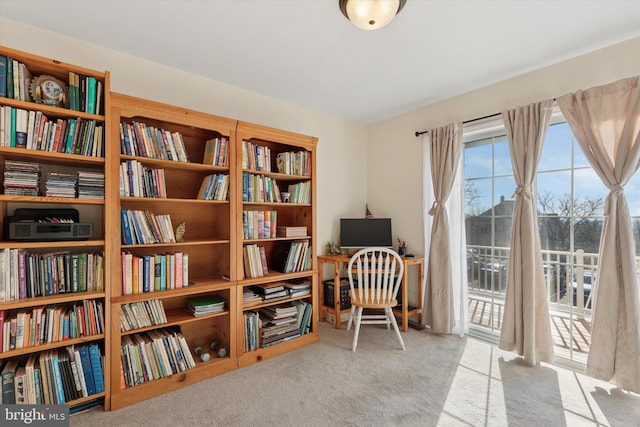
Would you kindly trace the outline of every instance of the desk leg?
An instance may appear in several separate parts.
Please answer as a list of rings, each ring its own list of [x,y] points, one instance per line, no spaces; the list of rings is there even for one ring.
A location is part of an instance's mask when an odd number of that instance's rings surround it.
[[[318,288],[319,302],[318,304],[319,310],[318,309],[319,322],[323,322],[325,320],[324,299],[324,280],[323,273],[324,261],[318,258],[318,274],[319,284]]]
[[[424,280],[424,262],[420,262],[418,265],[418,298],[419,298],[418,303],[418,307],[420,308],[418,322],[419,320],[419,328],[425,328],[424,322],[425,316],[424,309],[424,295],[425,291],[423,282]]]
[[[335,325],[335,329],[341,329],[341,302],[340,293],[341,289],[340,270],[340,263],[338,262],[337,264],[333,264],[334,276],[334,303]]]
[[[406,265],[403,273],[402,286],[402,331],[407,333],[408,329],[408,322],[409,318],[408,313],[409,302],[408,287],[408,269]]]

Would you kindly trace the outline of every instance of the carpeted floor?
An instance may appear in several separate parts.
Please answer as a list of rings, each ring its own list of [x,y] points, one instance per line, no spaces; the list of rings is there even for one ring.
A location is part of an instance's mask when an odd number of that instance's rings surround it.
[[[336,330],[326,323],[319,326],[320,343],[237,370],[123,409],[106,413],[98,409],[72,416],[70,426],[225,426],[269,427],[296,426],[551,426],[640,426],[640,396],[622,391],[615,386],[560,367],[544,364],[538,367],[528,367],[511,353],[502,352],[495,346],[471,337],[441,336],[411,329],[403,335],[407,351],[401,351],[394,332],[374,325],[362,326],[357,353],[350,352],[353,331]]]

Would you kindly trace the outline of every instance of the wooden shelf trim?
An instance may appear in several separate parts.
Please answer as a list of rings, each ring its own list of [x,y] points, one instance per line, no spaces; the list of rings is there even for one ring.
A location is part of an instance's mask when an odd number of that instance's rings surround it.
[[[64,340],[45,344],[31,347],[26,347],[19,349],[15,349],[0,353],[0,360],[2,359],[29,354],[72,345],[94,341],[104,339],[106,334],[100,334],[98,335],[94,335],[86,336]]]
[[[166,323],[139,328],[127,331],[122,331],[120,335],[130,335],[147,331],[152,330],[189,323],[196,322],[217,317],[226,316],[230,315],[228,308],[220,312],[197,317],[190,313],[186,307],[184,308],[179,308],[164,310],[168,321]]]
[[[16,300],[10,301],[0,302],[0,310],[7,310],[47,305],[96,299],[105,298],[105,292],[91,291],[93,292],[85,292],[65,293],[61,294]]]

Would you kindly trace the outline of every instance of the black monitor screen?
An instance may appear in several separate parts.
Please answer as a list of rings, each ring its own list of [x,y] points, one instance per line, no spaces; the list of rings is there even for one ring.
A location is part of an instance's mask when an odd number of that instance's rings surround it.
[[[393,247],[391,223],[391,218],[342,218],[340,221],[340,248],[357,248],[372,247],[376,246],[381,247]]]

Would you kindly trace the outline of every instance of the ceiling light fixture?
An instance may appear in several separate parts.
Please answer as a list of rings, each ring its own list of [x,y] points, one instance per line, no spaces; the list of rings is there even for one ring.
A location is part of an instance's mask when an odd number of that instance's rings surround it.
[[[406,0],[339,0],[339,7],[344,16],[352,22],[357,28],[368,30],[373,30],[381,28],[388,24],[403,7],[406,3]]]

